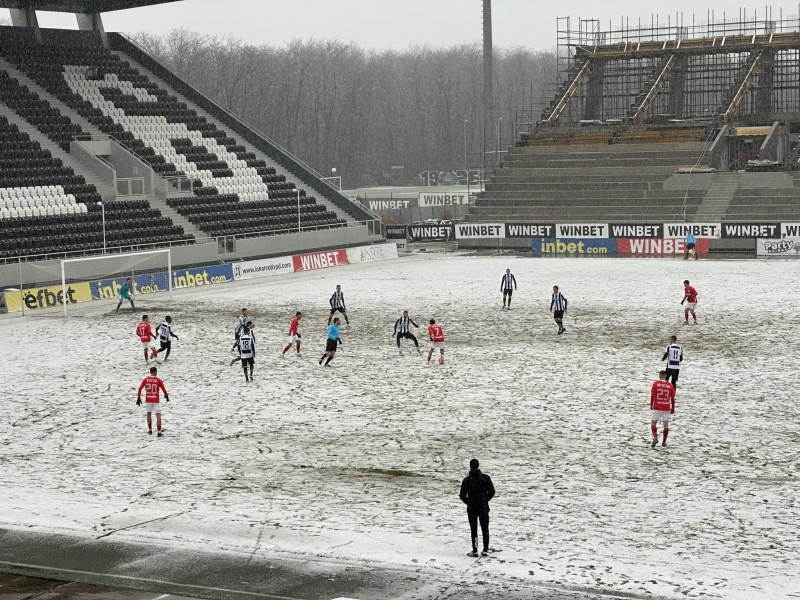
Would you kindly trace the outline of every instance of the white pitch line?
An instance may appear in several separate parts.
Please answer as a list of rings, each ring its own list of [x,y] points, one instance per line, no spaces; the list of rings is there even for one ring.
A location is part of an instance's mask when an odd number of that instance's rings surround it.
[[[305,600],[300,598],[283,596],[225,588],[180,583],[147,578],[123,575],[118,575],[52,567],[8,562],[4,561],[0,561],[0,566],[8,567],[18,569],[29,569],[38,570],[44,572],[53,572],[80,575],[85,575],[110,579],[118,579],[127,581],[142,582],[206,591],[232,593],[250,596],[272,600]],[[166,594],[156,598],[164,598],[173,594]]]

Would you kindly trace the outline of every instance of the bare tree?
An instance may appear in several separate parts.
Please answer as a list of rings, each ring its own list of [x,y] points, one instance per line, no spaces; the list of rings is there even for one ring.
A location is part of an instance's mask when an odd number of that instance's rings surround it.
[[[390,166],[401,165],[412,176],[420,171],[462,168],[464,161],[465,141],[470,165],[482,165],[484,152],[496,150],[496,132],[482,132],[481,51],[477,43],[441,48],[418,46],[402,51],[388,50],[377,51],[334,40],[293,40],[284,46],[250,45],[236,39],[207,36],[180,28],[160,36],[141,34],[134,37],[139,44],[200,91],[325,174],[335,166],[348,187],[381,183]],[[518,108],[535,113],[543,108],[546,87],[556,77],[554,52],[534,52],[524,47],[498,50],[495,59],[496,108],[502,119],[503,146],[513,142]]]

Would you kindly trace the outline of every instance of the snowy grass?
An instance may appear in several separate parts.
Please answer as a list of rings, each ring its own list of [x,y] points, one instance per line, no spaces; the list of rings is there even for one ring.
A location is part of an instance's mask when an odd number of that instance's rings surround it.
[[[176,293],[171,303],[141,301],[155,324],[169,310],[180,339],[160,371],[173,399],[164,409],[165,439],[147,437],[143,410],[134,405],[136,388],[146,371],[134,328],[140,314],[113,315],[114,303],[84,309],[72,318],[0,319],[0,348],[11,424],[0,442],[0,526],[211,547],[238,552],[330,558],[362,564],[418,568],[462,579],[469,542],[465,511],[456,494],[473,455],[495,482],[497,496],[492,503],[492,544],[504,552],[477,567],[482,580],[522,589],[536,583],[671,597],[795,598],[800,588],[800,537],[797,532],[798,441],[796,364],[798,268],[796,262],[551,259],[434,255]],[[670,334],[677,334],[685,353],[669,447],[649,448],[649,387]],[[448,363],[429,367],[406,340],[400,357],[390,333],[403,308],[424,328],[431,316],[444,325]],[[328,298],[337,282],[342,285],[353,325],[330,370],[316,365],[323,350]],[[257,327],[256,382],[246,385],[240,367],[228,367],[234,321],[241,306],[249,307]],[[279,360],[289,322],[295,310],[302,309],[303,359]],[[700,293],[699,326],[682,327],[682,280],[689,278]],[[550,289],[556,283],[569,300],[566,335],[558,336],[548,309]],[[510,266],[520,285],[511,311],[500,311],[499,277]]]

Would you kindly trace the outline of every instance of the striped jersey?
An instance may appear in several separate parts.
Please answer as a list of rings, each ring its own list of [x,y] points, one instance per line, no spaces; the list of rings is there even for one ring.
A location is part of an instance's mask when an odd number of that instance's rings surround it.
[[[667,346],[662,360],[667,360],[667,369],[679,370],[681,362],[683,358],[682,347],[677,344],[671,344]]]
[[[334,292],[331,297],[330,302],[331,308],[336,309],[345,309],[344,298],[343,292]]]
[[[171,324],[165,321],[159,325],[157,330],[160,342],[165,344],[169,342],[174,335]]]
[[[566,311],[568,302],[561,292],[556,292],[552,294],[551,300],[550,311]]]
[[[512,288],[516,288],[517,284],[515,278],[513,274],[508,273],[503,275],[501,281],[501,290],[511,290]]]
[[[255,341],[254,337],[250,331],[243,331],[240,336],[238,342],[239,349],[241,353],[240,355],[242,359],[254,358],[254,351]]]
[[[394,331],[395,334],[400,333],[402,334],[409,333],[412,325],[418,328],[418,325],[409,317],[401,317],[395,322]]]
[[[239,315],[235,328],[236,335],[239,335],[243,330],[246,324],[249,319],[249,317],[245,315]]]

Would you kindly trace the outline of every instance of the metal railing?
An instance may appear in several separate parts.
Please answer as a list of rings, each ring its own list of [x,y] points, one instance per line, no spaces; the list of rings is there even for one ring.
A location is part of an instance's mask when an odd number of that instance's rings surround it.
[[[195,186],[192,178],[180,176],[162,176],[162,180],[164,181],[164,190],[167,197],[172,197],[187,194],[193,194]]]
[[[116,183],[117,197],[141,197],[145,196],[145,181],[143,177],[137,178],[117,178]]]
[[[39,262],[83,257],[106,254],[115,254],[127,252],[135,252],[163,248],[182,247],[210,243],[216,244],[220,247],[220,240],[223,240],[223,248],[228,240],[240,240],[279,235],[287,235],[337,229],[350,229],[358,227],[367,227],[369,235],[383,235],[383,226],[380,219],[361,221],[349,221],[324,225],[294,227],[277,230],[270,230],[227,235],[209,236],[201,238],[172,240],[142,244],[135,244],[115,246],[107,246],[104,251],[103,246],[90,249],[9,257],[0,257],[0,265],[16,264],[22,262]]]

